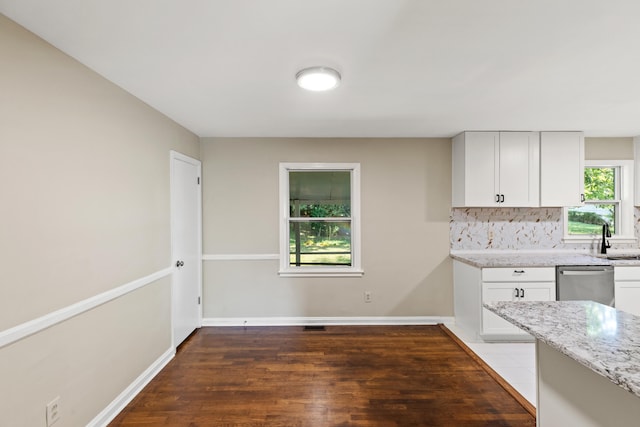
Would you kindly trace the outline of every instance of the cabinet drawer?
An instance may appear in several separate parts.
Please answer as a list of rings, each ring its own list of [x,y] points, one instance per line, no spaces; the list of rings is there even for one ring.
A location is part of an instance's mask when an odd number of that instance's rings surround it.
[[[543,282],[515,282],[483,282],[482,287],[482,302],[505,301],[551,301],[556,300],[555,283],[547,281]]]
[[[622,266],[624,267],[614,266],[614,280],[617,281],[623,280],[636,281],[640,281],[640,266]]]
[[[512,267],[508,268],[482,268],[482,282],[520,282],[539,281],[537,282],[551,281],[555,282],[555,268],[551,267]]]

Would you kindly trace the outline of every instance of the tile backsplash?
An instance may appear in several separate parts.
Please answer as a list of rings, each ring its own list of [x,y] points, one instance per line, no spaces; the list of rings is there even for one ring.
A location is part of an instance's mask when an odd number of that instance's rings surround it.
[[[562,208],[453,208],[451,213],[450,230],[450,246],[452,250],[475,250],[486,249],[521,250],[562,249],[566,250],[595,251],[599,248],[600,238],[594,238],[591,243],[563,243],[563,215]],[[634,230],[636,236],[640,235],[640,210],[637,206],[634,210]],[[637,248],[638,244],[625,244],[617,243],[615,249],[626,249]]]

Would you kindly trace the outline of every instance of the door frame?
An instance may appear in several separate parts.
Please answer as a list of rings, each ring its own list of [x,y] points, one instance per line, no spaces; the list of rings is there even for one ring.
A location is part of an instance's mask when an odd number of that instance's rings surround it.
[[[171,266],[172,270],[171,291],[171,344],[174,349],[177,348],[175,340],[175,327],[174,323],[175,303],[175,284],[174,275],[177,270],[176,263],[177,257],[175,249],[175,241],[174,208],[173,203],[175,191],[174,170],[174,160],[182,161],[196,166],[200,182],[197,193],[197,224],[196,224],[198,260],[196,268],[197,269],[198,293],[200,300],[198,311],[198,327],[202,326],[203,311],[202,284],[202,202],[202,174],[201,161],[170,149],[170,229],[171,251]]]

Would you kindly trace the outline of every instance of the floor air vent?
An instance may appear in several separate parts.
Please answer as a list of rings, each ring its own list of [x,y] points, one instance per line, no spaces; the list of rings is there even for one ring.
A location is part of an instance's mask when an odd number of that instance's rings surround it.
[[[309,326],[304,326],[303,330],[306,331],[326,331],[325,326],[321,325],[307,325]]]

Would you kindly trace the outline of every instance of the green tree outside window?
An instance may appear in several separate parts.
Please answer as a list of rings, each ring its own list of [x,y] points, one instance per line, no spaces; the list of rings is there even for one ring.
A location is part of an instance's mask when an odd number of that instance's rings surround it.
[[[619,206],[619,202],[617,176],[617,167],[586,167],[584,174],[585,205],[580,207],[570,208],[568,214],[568,233],[574,235],[597,234],[601,231],[602,226],[605,222],[609,224],[612,233],[615,233],[616,225],[616,212]]]

